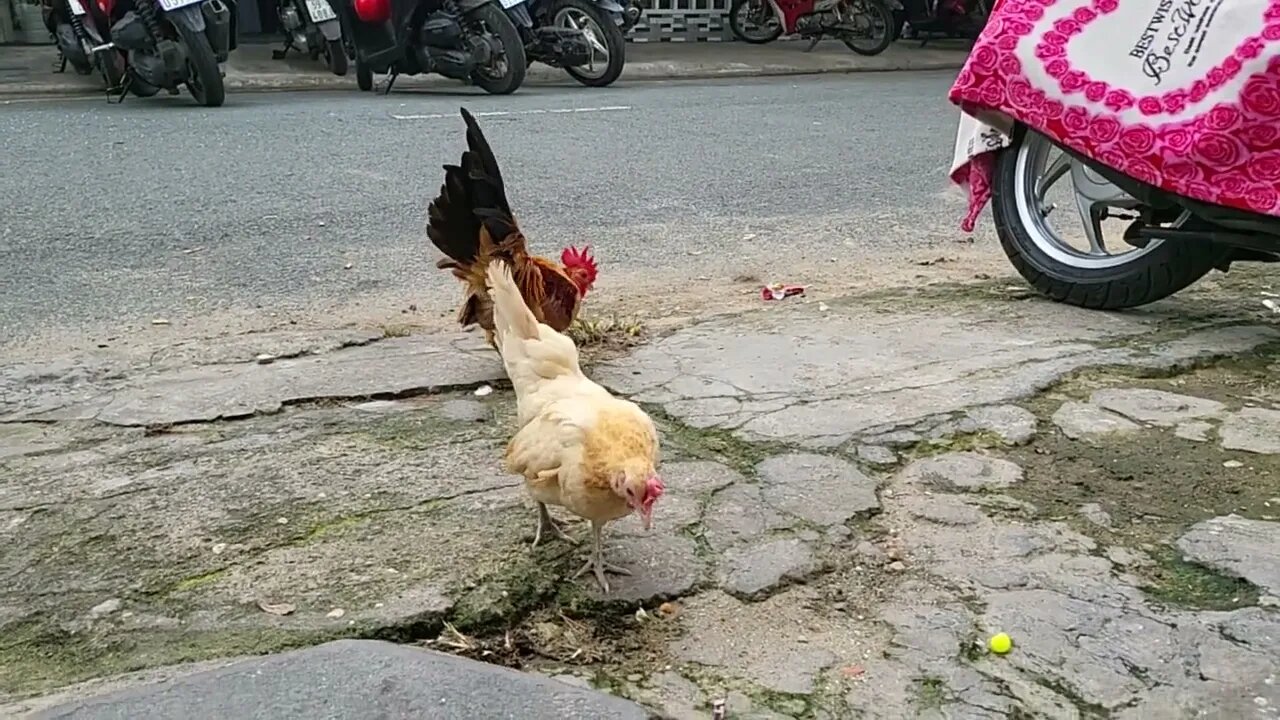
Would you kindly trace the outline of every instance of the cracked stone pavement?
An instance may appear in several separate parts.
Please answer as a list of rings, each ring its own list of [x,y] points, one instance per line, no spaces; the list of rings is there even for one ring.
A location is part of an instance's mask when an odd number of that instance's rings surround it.
[[[107,687],[83,681],[135,671],[123,684],[155,680],[155,668],[265,653],[343,638],[385,639],[459,652],[629,698],[665,718],[710,718],[712,702],[724,701],[729,718],[1278,718],[1280,703],[1280,390],[1248,379],[1276,374],[1280,328],[1196,314],[1176,305],[1124,315],[1088,313],[1050,304],[958,298],[927,311],[852,302],[778,307],[683,328],[589,369],[599,381],[653,409],[663,430],[667,492],[648,534],[631,518],[609,527],[613,559],[634,569],[608,596],[567,578],[579,551],[558,542],[530,551],[534,515],[518,482],[499,467],[514,410],[496,358],[472,335],[383,336],[357,330],[247,335],[131,356],[89,355],[0,366],[0,667],[4,717],[55,706]],[[983,641],[1000,630],[1015,638],[1008,656],[989,655]],[[1156,479],[1139,468],[1171,458],[1182,468]],[[1130,462],[1095,485],[1081,479],[1087,462],[1101,474]],[[486,397],[471,392],[484,383],[500,388]]]

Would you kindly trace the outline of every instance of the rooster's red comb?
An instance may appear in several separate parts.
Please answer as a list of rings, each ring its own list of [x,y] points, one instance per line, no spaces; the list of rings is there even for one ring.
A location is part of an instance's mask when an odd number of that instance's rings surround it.
[[[566,266],[572,266],[587,267],[593,270],[597,268],[596,262],[591,253],[591,249],[588,244],[580,249],[574,246],[567,247],[562,251],[561,260],[562,264]]]

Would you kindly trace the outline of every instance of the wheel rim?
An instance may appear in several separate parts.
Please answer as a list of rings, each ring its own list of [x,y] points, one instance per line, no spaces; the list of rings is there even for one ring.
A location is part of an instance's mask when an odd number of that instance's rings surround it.
[[[844,24],[847,28],[844,33],[845,41],[854,45],[861,49],[873,49],[879,46],[882,40],[892,32],[892,17],[886,19],[885,14],[869,6],[866,0],[855,0],[847,5],[848,19]]]
[[[1164,242],[1159,239],[1151,239],[1142,247],[1135,247],[1121,241],[1115,244],[1124,248],[1124,252],[1113,253],[1108,249],[1103,221],[1109,218],[1128,220],[1136,219],[1135,211],[1142,206],[1137,200],[1064,152],[1042,135],[1028,131],[1018,149],[1015,159],[1015,199],[1020,222],[1037,249],[1055,260],[1068,266],[1092,270],[1110,269],[1131,262],[1151,252]],[[1065,179],[1066,201],[1076,212],[1064,211],[1054,217],[1062,218],[1061,227],[1050,218],[1060,206],[1048,201],[1048,194]],[[1181,226],[1191,215],[1185,212],[1170,225]],[[1069,226],[1081,231],[1082,238],[1071,237],[1066,231]]]
[[[596,79],[603,77],[607,73],[610,60],[610,52],[604,39],[605,35],[598,23],[586,13],[577,8],[568,7],[560,9],[556,14],[553,22],[558,28],[577,30],[582,32],[590,48],[590,53],[587,65],[574,66],[574,69],[585,77]]]
[[[739,28],[744,36],[753,39],[768,39],[778,32],[780,27],[777,17],[765,0],[751,0],[740,5],[737,14]]]

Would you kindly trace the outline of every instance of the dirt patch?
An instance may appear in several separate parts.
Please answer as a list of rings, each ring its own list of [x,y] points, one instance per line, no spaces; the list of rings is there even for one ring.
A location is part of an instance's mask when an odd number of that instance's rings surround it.
[[[1172,544],[1183,531],[1201,520],[1234,513],[1245,518],[1280,520],[1280,457],[1221,449],[1210,429],[1204,442],[1179,437],[1174,428],[1145,427],[1133,433],[1084,441],[1068,439],[1048,419],[1063,402],[1086,400],[1095,389],[1114,387],[1151,389],[1220,401],[1231,411],[1247,406],[1280,402],[1276,379],[1276,350],[1271,347],[1251,357],[1229,360],[1169,377],[1146,377],[1132,372],[1092,371],[1078,376],[1026,404],[1040,417],[1045,430],[1027,447],[1006,449],[1003,454],[1021,465],[1027,477],[1009,493],[1038,507],[1040,516],[1063,520],[1098,541],[1103,549],[1119,547],[1142,552],[1151,562],[1137,561],[1134,572],[1146,580],[1148,595],[1163,605],[1195,609],[1232,609],[1257,602],[1258,590],[1245,582],[1183,560]]]

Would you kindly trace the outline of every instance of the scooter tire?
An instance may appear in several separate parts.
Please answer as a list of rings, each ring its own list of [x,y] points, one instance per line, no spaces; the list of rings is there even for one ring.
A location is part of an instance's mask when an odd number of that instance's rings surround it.
[[[1052,300],[1076,307],[1097,310],[1116,310],[1137,307],[1161,300],[1191,285],[1213,269],[1225,255],[1226,249],[1207,242],[1165,242],[1125,262],[1105,267],[1087,267],[1069,264],[1049,255],[1032,234],[1037,229],[1026,227],[1018,208],[1018,195],[1027,180],[1018,174],[1018,154],[1026,142],[1049,142],[1020,126],[1015,132],[1010,146],[999,152],[992,184],[992,214],[1001,246],[1014,268],[1039,293]]]
[[[206,35],[202,32],[196,31],[183,24],[178,24],[177,29],[187,51],[187,59],[197,84],[193,86],[189,79],[186,84],[194,99],[200,104],[206,107],[221,107],[225,101],[225,86],[214,52]]]
[[[865,56],[874,56],[880,54],[889,48],[896,39],[895,19],[887,4],[881,0],[862,0],[868,12],[874,19],[878,19],[884,27],[884,35],[872,46],[858,46],[846,37],[841,39],[852,52]]]
[[[585,74],[576,67],[565,67],[565,71],[575,80],[586,87],[605,87],[615,82],[622,73],[625,63],[625,36],[615,19],[590,0],[555,0],[547,14],[554,20],[562,9],[571,8],[589,17],[601,30],[604,36],[602,40],[609,52],[609,62],[603,74],[597,77]]]
[[[490,94],[497,95],[506,95],[515,92],[523,83],[528,65],[523,43],[517,28],[498,3],[490,2],[473,9],[470,14],[471,18],[483,22],[488,30],[497,35],[507,59],[507,72],[500,78],[485,75],[477,71],[472,74],[472,82]]]
[[[748,0],[733,0],[730,5],[729,16],[729,22],[731,33],[741,41],[751,44],[766,44],[776,40],[784,33],[780,23],[767,34],[752,36],[748,35],[743,27],[741,13]]]
[[[343,43],[340,39],[336,40],[328,41],[326,49],[326,63],[330,71],[336,76],[345,76],[348,71],[348,60]]]

